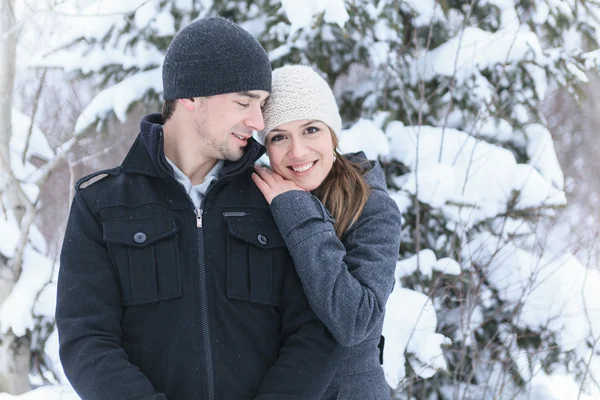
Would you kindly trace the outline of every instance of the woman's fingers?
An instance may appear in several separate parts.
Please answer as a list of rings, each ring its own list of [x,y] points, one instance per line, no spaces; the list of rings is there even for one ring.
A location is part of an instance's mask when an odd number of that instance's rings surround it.
[[[279,182],[287,180],[284,178],[279,174],[278,173],[271,170],[268,170],[269,175],[276,181]]]
[[[270,185],[271,185],[275,182],[275,178],[273,176],[273,172],[263,167],[258,166],[254,165],[254,170],[263,181]]]
[[[263,180],[259,173],[256,172],[251,174],[252,179],[265,198],[265,199],[270,206],[272,200],[275,195],[274,190],[268,183]],[[267,173],[263,171],[263,176]]]
[[[270,187],[257,173],[253,173],[251,176],[256,185],[264,196],[268,190],[269,192]]]

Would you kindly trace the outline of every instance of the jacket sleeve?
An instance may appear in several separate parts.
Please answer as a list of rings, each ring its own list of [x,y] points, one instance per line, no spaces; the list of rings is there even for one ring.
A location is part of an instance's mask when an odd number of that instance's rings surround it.
[[[128,361],[128,357],[122,346],[122,334],[120,322],[122,317],[121,296],[120,286],[103,240],[101,227],[90,211],[81,193],[78,189],[72,204],[60,258],[56,312],[56,320],[59,337],[59,354],[66,375],[75,390],[83,400],[104,400],[109,399],[120,400],[166,400],[166,395],[156,392],[147,377],[135,366]]]
[[[373,189],[359,220],[344,234],[343,243],[336,235],[331,216],[320,201],[309,193],[301,191],[288,191],[274,198],[271,204],[271,211],[293,258],[305,292],[311,307],[332,333],[335,339],[344,346],[353,346],[365,340],[384,315],[385,305],[394,285],[394,277],[400,242],[401,216],[397,206],[385,191]]]
[[[283,400],[287,399],[302,400],[321,399],[330,384],[337,370],[341,356],[341,347],[311,309],[303,290],[302,285],[290,258],[290,265],[285,267],[285,271],[281,303],[277,309],[281,317],[281,346],[278,359],[275,363],[267,372],[260,385],[257,400]]]

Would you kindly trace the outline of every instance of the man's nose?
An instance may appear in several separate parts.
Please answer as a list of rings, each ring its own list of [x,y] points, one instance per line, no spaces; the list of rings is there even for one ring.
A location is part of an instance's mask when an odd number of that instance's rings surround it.
[[[244,121],[245,126],[254,130],[259,131],[264,130],[264,122],[261,108],[259,104],[254,104],[250,106],[251,108],[250,113]]]

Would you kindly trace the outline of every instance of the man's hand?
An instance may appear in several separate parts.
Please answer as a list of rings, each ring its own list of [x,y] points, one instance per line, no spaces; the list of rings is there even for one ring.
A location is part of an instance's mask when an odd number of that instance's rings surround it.
[[[254,173],[252,174],[252,178],[255,183],[264,196],[270,206],[272,200],[278,195],[293,190],[304,190],[296,185],[293,181],[284,179],[281,175],[269,169],[254,165]]]

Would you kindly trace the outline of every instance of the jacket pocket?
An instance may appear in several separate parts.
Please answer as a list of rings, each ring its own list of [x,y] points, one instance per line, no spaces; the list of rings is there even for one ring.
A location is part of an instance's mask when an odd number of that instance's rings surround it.
[[[123,305],[138,305],[182,296],[179,260],[177,249],[177,228],[173,218],[161,216],[151,216],[147,217],[118,219],[103,223],[104,239],[107,243],[109,253],[117,269],[121,284]]]
[[[273,306],[278,306],[281,298],[281,276],[286,253],[285,244],[273,220],[226,217],[225,219],[228,229],[227,250],[227,294],[228,298],[248,301]]]

